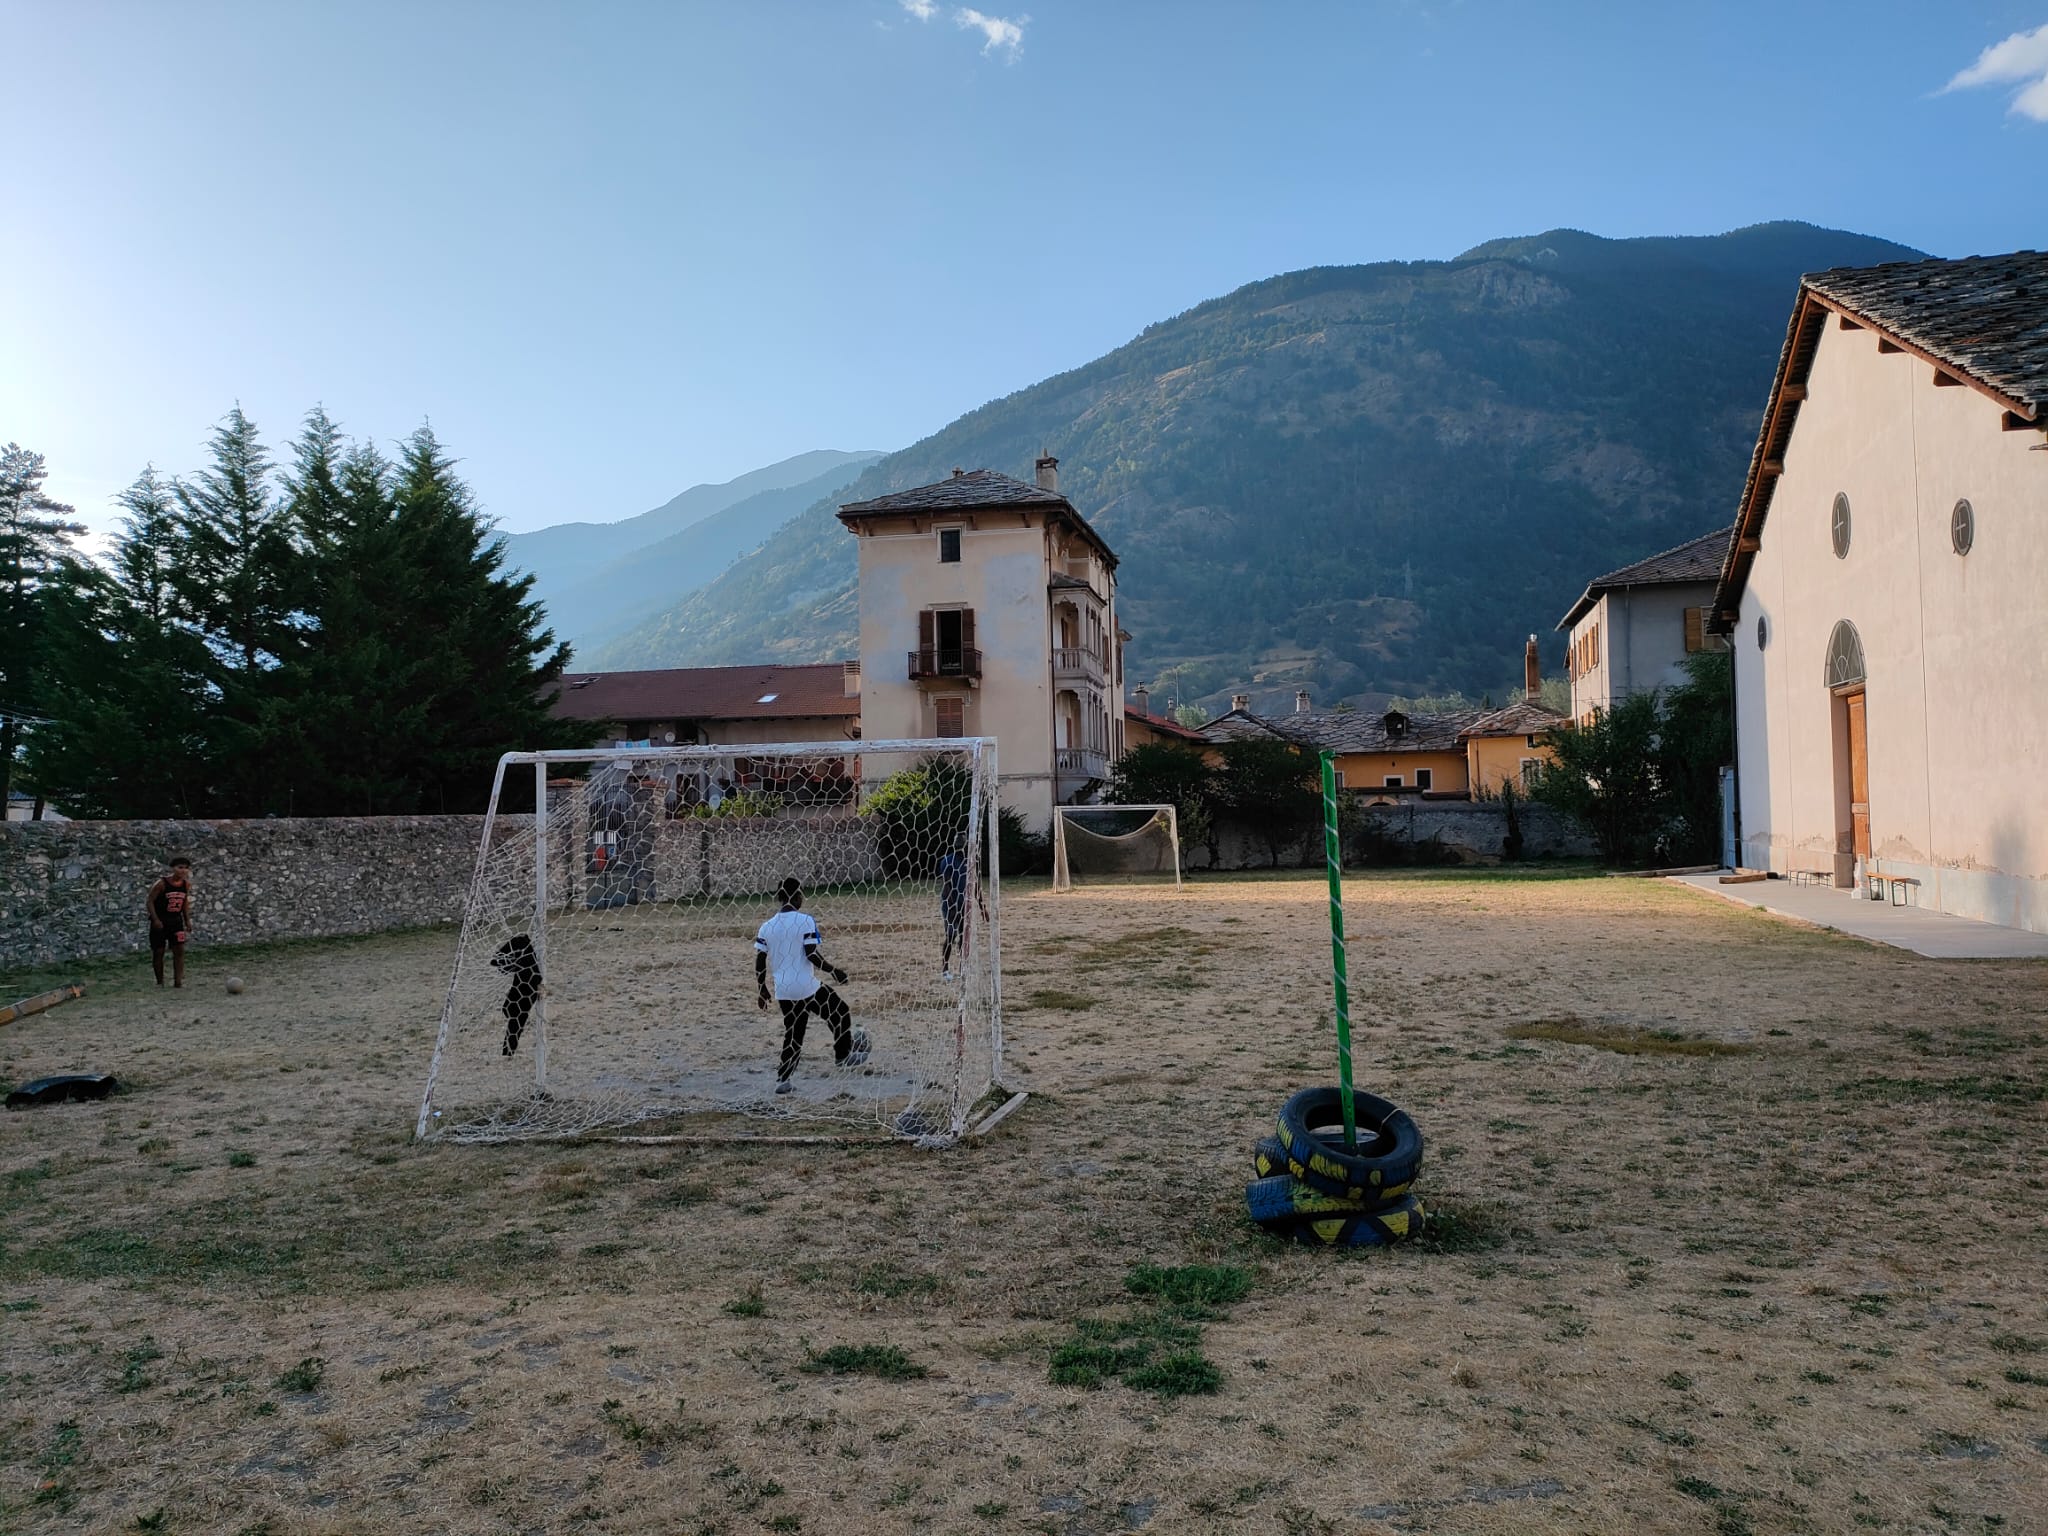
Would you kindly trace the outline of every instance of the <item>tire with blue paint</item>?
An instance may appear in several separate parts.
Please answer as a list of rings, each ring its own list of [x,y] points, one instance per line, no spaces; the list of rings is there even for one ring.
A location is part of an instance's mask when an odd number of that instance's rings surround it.
[[[1422,1158],[1423,1139],[1411,1116],[1388,1101],[1366,1092],[1353,1093],[1359,1145],[1353,1151],[1344,1145],[1340,1091],[1335,1086],[1304,1089],[1287,1099],[1278,1116],[1277,1132],[1291,1175],[1321,1192],[1341,1196],[1359,1196],[1376,1202],[1390,1200],[1414,1182]]]
[[[1247,1212],[1252,1220],[1262,1225],[1277,1223],[1290,1224],[1300,1217],[1357,1216],[1393,1205],[1406,1193],[1405,1188],[1379,1200],[1356,1195],[1333,1195],[1303,1183],[1287,1172],[1252,1180],[1245,1189]]]
[[[1260,1138],[1254,1145],[1253,1166],[1256,1176],[1260,1179],[1289,1173],[1285,1147],[1276,1136]]]
[[[1426,1212],[1420,1200],[1411,1193],[1384,1207],[1354,1216],[1337,1214],[1300,1216],[1291,1222],[1267,1224],[1266,1230],[1306,1244],[1330,1247],[1387,1247],[1420,1236],[1426,1224]]]

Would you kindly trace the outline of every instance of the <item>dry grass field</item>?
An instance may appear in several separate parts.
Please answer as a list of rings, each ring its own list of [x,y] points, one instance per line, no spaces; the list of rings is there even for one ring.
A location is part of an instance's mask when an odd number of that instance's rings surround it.
[[[897,1147],[411,1146],[409,1129],[455,936],[444,931],[196,956],[187,992],[154,990],[144,958],[94,970],[89,998],[0,1031],[0,1077],[109,1069],[133,1085],[125,1098],[0,1118],[0,1529],[27,1532],[1049,1532],[2043,1532],[2048,1516],[2048,967],[2026,962],[1939,963],[1795,927],[1656,882],[1446,873],[1354,879],[1347,887],[1363,1080],[1412,1109],[1430,1144],[1421,1181],[1441,1236],[1394,1251],[1335,1253],[1280,1246],[1240,1217],[1249,1148],[1288,1089],[1333,1076],[1320,883],[1280,878],[1005,898],[1010,1079],[1035,1097],[984,1143],[934,1155]],[[1051,1361],[1146,1345],[1166,1364],[1088,1389],[1049,1380]],[[1191,1308],[1126,1285],[1137,1266],[1200,1266],[1212,1300]]]

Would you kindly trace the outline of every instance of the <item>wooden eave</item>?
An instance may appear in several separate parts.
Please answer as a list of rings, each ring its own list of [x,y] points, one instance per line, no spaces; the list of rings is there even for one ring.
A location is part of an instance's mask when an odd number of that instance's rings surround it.
[[[1739,616],[1739,602],[1751,566],[1760,548],[1762,531],[1807,388],[1810,371],[1828,316],[1835,315],[1841,331],[1868,330],[1877,334],[1881,352],[1907,353],[1933,367],[1937,383],[1967,384],[2003,410],[2002,425],[2006,430],[2048,428],[2031,403],[2019,400],[1873,320],[1802,284],[1790,323],[1742,495],[1733,536],[1717,584],[1707,627],[1714,634],[1731,635]]]

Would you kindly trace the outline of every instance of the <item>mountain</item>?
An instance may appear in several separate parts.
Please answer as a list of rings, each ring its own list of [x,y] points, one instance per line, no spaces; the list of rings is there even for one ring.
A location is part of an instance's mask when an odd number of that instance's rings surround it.
[[[980,408],[912,447],[885,457],[708,585],[606,649],[611,664],[647,666],[822,659],[852,651],[854,542],[833,520],[834,504],[942,478],[954,467],[992,467],[1026,478],[1041,447],[1061,457],[1061,487],[1121,555],[1120,598],[1134,684],[1178,670],[1180,697],[1214,703],[1231,691],[1311,688],[1319,698],[1496,690],[1519,675],[1523,637],[1535,632],[1557,653],[1553,625],[1589,577],[1724,523],[1738,494],[1800,273],[1919,256],[1883,239],[1779,222],[1714,236],[1611,240],[1569,229],[1487,243],[1451,260],[1310,269],[1254,283],[1154,326],[1105,357]]]
[[[848,453],[820,448],[750,472],[720,485],[695,485],[650,511],[615,523],[561,523],[506,537],[506,564],[534,575],[534,593],[546,606],[555,632],[583,653],[710,580],[737,556],[757,545],[765,533],[845,485],[882,455],[878,452]]]

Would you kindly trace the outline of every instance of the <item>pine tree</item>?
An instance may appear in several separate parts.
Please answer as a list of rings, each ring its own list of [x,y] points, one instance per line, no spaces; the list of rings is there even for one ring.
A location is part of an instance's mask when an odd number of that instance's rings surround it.
[[[0,808],[7,804],[26,727],[64,708],[54,681],[64,648],[79,633],[85,596],[93,576],[74,545],[85,527],[69,519],[72,509],[42,491],[47,472],[43,456],[10,442],[0,452]]]
[[[55,720],[35,733],[27,761],[36,781],[75,815],[115,819],[185,817],[209,814],[216,809],[207,756],[211,658],[199,636],[178,622],[170,575],[179,555],[175,501],[152,467],[119,497],[127,512],[108,576],[94,585],[89,622],[78,627],[55,673],[64,700]]]
[[[419,809],[434,811],[479,810],[487,798],[492,769],[503,751],[538,748],[565,738],[549,707],[570,650],[555,640],[539,603],[531,599],[532,577],[504,573],[504,543],[477,511],[473,496],[429,427],[422,426],[405,441],[396,473],[394,530],[415,609],[391,638],[411,659],[397,670],[413,679],[414,696],[403,701],[420,725],[395,767],[417,787]]]

